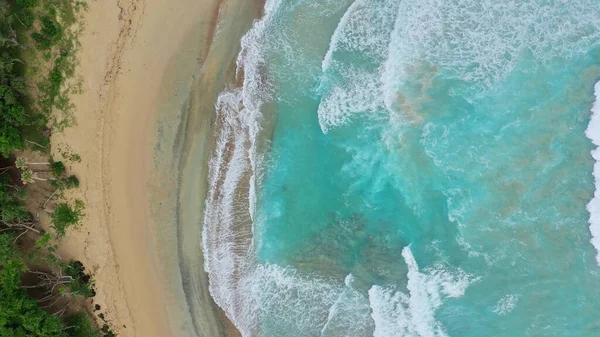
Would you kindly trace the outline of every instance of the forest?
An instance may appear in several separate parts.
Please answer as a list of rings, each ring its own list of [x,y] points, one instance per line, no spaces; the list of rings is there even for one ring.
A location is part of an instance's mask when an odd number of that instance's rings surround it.
[[[50,136],[73,124],[73,106],[69,101],[69,95],[78,90],[74,75],[77,45],[77,33],[83,24],[79,19],[86,6],[83,2],[71,0],[0,0],[0,337],[36,336],[41,337],[115,337],[107,323],[98,327],[87,308],[94,295],[94,280],[79,261],[65,261],[58,253],[61,241],[70,229],[78,227],[85,215],[85,204],[80,200],[70,200],[65,192],[79,187],[79,178],[68,173],[68,163],[81,160],[77,154],[66,151],[60,160],[51,157]],[[35,214],[46,212],[51,220],[51,228],[41,229]],[[32,161],[31,158],[47,158],[42,161]],[[36,185],[42,188],[33,189],[29,187]],[[32,198],[42,201],[31,203]]]

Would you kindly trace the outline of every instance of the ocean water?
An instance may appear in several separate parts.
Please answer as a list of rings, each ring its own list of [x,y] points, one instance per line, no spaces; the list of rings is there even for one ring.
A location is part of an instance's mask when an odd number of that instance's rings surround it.
[[[363,337],[600,336],[600,270],[596,247],[600,249],[600,194],[595,198],[595,171],[600,179],[600,151],[600,86],[600,38],[600,3],[590,0],[267,0],[265,14],[243,38],[237,68],[244,73],[243,87],[223,91],[217,103],[218,123],[217,145],[210,165],[209,190],[202,239],[211,293],[245,337]]]

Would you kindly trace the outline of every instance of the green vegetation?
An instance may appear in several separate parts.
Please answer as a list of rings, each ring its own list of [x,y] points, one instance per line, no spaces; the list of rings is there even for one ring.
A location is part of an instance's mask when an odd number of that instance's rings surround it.
[[[70,93],[77,90],[79,84],[74,82],[68,85],[65,80],[73,76],[75,63],[76,33],[73,28],[76,21],[76,13],[85,6],[83,2],[73,0],[51,1],[38,1],[0,0],[0,154],[7,158],[12,151],[23,149],[25,145],[35,145],[38,150],[48,150],[49,125],[60,131],[73,124],[72,105],[67,98]],[[35,91],[36,95],[27,95],[30,91]]]
[[[100,337],[100,332],[95,327],[88,315],[80,313],[71,314],[64,323],[61,317],[65,312],[66,306],[51,313],[46,311],[42,307],[52,307],[60,302],[63,298],[64,291],[60,290],[57,295],[51,291],[44,292],[44,297],[36,300],[30,297],[26,290],[39,288],[50,289],[77,289],[77,287],[85,287],[80,275],[55,276],[49,273],[31,270],[27,267],[24,256],[13,243],[14,235],[0,233],[0,286],[0,336],[5,337],[33,336],[42,337]],[[31,285],[23,285],[21,275],[28,273],[38,276],[39,283]],[[72,262],[64,268],[70,271],[74,263]],[[48,306],[39,306],[49,301],[53,302]]]
[[[21,274],[27,271],[27,268],[23,261],[23,257],[11,243],[13,239],[12,235],[4,234],[0,234],[0,265],[3,267],[0,270],[0,336],[16,336],[65,337],[69,336],[65,331],[64,325],[59,317],[50,314],[41,309],[36,301],[30,298],[21,286]]]
[[[40,31],[33,32],[31,35],[32,39],[36,41],[38,48],[42,50],[46,50],[57,44],[56,43],[60,40],[62,33],[62,29],[53,17],[47,15],[40,18],[41,23],[41,27]],[[54,70],[51,74],[51,76],[56,75],[59,77],[58,82],[59,84],[62,79],[62,75],[58,72],[54,74]]]
[[[8,157],[12,151],[22,149],[23,145],[23,139],[20,130],[25,125],[25,109],[23,105],[23,95],[25,88],[22,77],[19,76],[15,63],[21,61],[17,58],[12,57],[5,52],[0,53],[0,154],[5,157]],[[0,23],[3,20],[0,13]]]
[[[74,298],[94,298],[94,281],[79,261],[63,262],[58,253],[58,245],[69,229],[81,223],[85,206],[81,200],[67,200],[62,192],[79,186],[79,179],[69,173],[64,161],[28,162],[27,155],[15,153],[24,150],[41,151],[46,158],[50,152],[49,136],[55,131],[60,131],[74,123],[69,94],[79,89],[74,78],[77,12],[86,5],[78,0],[43,1],[39,0],[0,0],[0,337],[115,337],[107,324],[99,330],[89,315],[74,308]],[[43,212],[49,207],[52,231],[48,232],[40,229],[35,218],[25,205],[28,190],[48,198],[35,212]],[[67,146],[67,150],[58,150],[65,161],[78,162],[82,159]],[[36,189],[26,188],[27,184],[42,187]]]
[[[68,228],[73,226],[77,226],[80,222],[81,218],[83,215],[84,205],[81,200],[75,200],[73,207],[66,202],[59,203],[56,207],[55,211],[51,213],[52,225],[56,232],[59,237],[61,237],[65,235]]]
[[[51,167],[52,173],[55,177],[59,177],[63,175],[64,174],[66,169],[64,163],[61,161],[56,161],[58,162],[51,161],[50,165]]]
[[[74,294],[83,296],[87,298],[91,298],[95,296],[95,292],[93,288],[94,283],[90,276],[85,273],[85,268],[81,262],[71,260],[68,264],[64,265],[64,273],[72,279],[72,282],[67,285],[71,293]]]
[[[91,323],[87,315],[81,313],[77,313],[67,318],[67,324],[73,327],[70,332],[70,337],[95,337],[99,336],[99,333]]]
[[[24,223],[30,220],[30,215],[26,207],[22,204],[23,190],[18,188],[12,189],[7,175],[5,174],[0,175],[0,220],[4,226],[8,226],[19,223]]]
[[[50,185],[51,185],[58,190],[65,190],[79,187],[79,179],[74,175],[66,176],[66,167],[62,161],[51,161],[50,164],[51,171],[53,178],[49,180]]]

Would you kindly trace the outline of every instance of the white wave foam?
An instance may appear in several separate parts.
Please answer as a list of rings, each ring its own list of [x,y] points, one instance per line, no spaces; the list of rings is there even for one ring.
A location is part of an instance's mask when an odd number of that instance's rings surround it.
[[[222,92],[219,96],[216,106],[218,124],[216,149],[209,163],[209,190],[206,201],[202,239],[202,248],[204,252],[204,267],[209,276],[209,288],[211,295],[244,336],[256,335],[258,321],[256,316],[247,313],[253,310],[252,300],[239,284],[249,277],[255,258],[252,247],[253,241],[253,224],[256,184],[259,177],[262,157],[258,150],[257,140],[260,134],[262,118],[261,109],[263,103],[270,98],[270,86],[261,72],[264,70],[264,52],[261,47],[266,37],[269,24],[281,2],[280,0],[268,0],[265,6],[265,14],[262,19],[255,22],[250,30],[241,40],[241,50],[237,60],[237,73],[244,72],[244,87]]]
[[[322,62],[322,71],[332,88],[324,94],[323,102],[319,107],[319,122],[324,133],[347,122],[357,113],[372,114],[383,108],[392,122],[420,122],[419,110],[421,103],[427,99],[426,91],[440,71],[444,71],[444,76],[470,82],[483,93],[510,73],[526,54],[532,55],[536,63],[543,64],[556,57],[566,57],[583,53],[591,47],[600,44],[600,7],[592,0],[571,1],[567,4],[546,1],[440,0],[376,1],[356,0],[342,17],[331,39],[329,48]],[[353,76],[344,76],[348,71]]]
[[[401,337],[405,336],[424,337],[446,337],[442,324],[435,319],[436,310],[443,304],[445,298],[454,298],[462,296],[470,284],[478,280],[460,270],[455,274],[451,273],[440,266],[433,268],[428,268],[421,272],[409,247],[404,247],[402,254],[408,267],[408,295],[401,292],[392,287],[373,286],[369,291],[369,298],[372,310],[372,317],[375,323],[374,337]]]
[[[380,87],[375,76],[361,70],[348,68],[345,73],[351,80],[345,83],[341,83],[332,88],[322,100],[318,108],[319,123],[322,131],[326,133],[333,128],[347,123],[354,114],[361,112],[368,112],[375,113],[382,107],[381,92]]]
[[[221,125],[218,135],[215,152],[209,163],[209,189],[206,201],[202,239],[202,247],[204,251],[204,267],[210,278],[210,292],[217,303],[229,314],[231,319],[235,322],[239,316],[237,312],[230,309],[235,307],[238,294],[235,288],[236,280],[236,271],[247,263],[248,256],[239,247],[247,244],[249,239],[247,234],[240,237],[240,233],[234,230],[235,224],[240,221],[236,213],[236,208],[247,209],[247,205],[239,204],[244,201],[236,198],[239,181],[245,173],[251,170],[247,152],[248,134],[246,129],[239,117],[240,113],[244,111],[240,89],[222,93],[219,97],[217,104],[218,117]]]
[[[329,48],[322,62],[322,71],[326,72],[331,65],[334,52],[341,50],[351,53],[363,53],[370,57],[380,58],[384,56],[387,49],[389,34],[389,28],[395,16],[394,1],[355,0],[352,4],[346,11],[340,20],[331,38]]]
[[[509,294],[504,296],[497,302],[497,303],[493,310],[493,312],[498,314],[499,315],[503,316],[509,314],[516,307],[518,300],[520,296],[516,294]]]
[[[285,268],[271,264],[259,264],[239,282],[239,286],[245,290],[239,295],[244,297],[244,307],[239,311],[247,316],[260,321],[260,331],[269,336],[319,337],[367,337],[372,335],[373,323],[370,317],[370,308],[366,295],[352,288],[351,283],[341,284],[322,278],[303,275],[294,269],[289,267]],[[260,336],[259,332],[252,334],[244,334],[244,336]]]
[[[273,336],[317,336],[325,324],[329,309],[339,297],[343,289],[339,286],[322,279],[301,276],[298,272],[291,268],[283,268],[279,266],[270,264],[259,264],[242,281],[239,286],[245,290],[244,296],[246,300],[245,315],[260,320],[262,330]]]
[[[600,8],[595,0],[563,1],[528,1],[510,0],[506,1],[488,0],[410,0],[401,2],[394,36],[396,40],[391,49],[396,72],[401,73],[417,61],[424,61],[444,69],[454,77],[488,86],[505,77],[520,60],[524,53],[530,53],[542,63],[556,57],[566,57],[576,53],[583,53],[591,45],[597,45],[600,41]]]
[[[371,335],[374,328],[373,322],[370,317],[371,310],[367,298],[360,292],[353,288],[354,276],[348,275],[345,280],[345,287],[336,301],[330,308],[327,320],[320,333],[319,337],[339,336],[358,337]]]
[[[351,5],[344,14],[340,20],[340,21],[336,27],[332,36],[329,47],[324,58],[322,62],[322,72],[325,72],[330,67],[331,63],[332,56],[335,50],[336,50],[339,44],[335,43],[341,39],[340,35],[342,34],[342,27],[346,26],[350,18],[351,13],[355,11],[355,9],[361,1],[359,0],[355,0]]]
[[[319,13],[320,16],[328,17],[336,15],[340,12],[345,8],[349,7],[355,0],[322,0],[320,1],[311,1],[306,4],[307,8],[313,12]]]
[[[372,286],[367,294],[354,288],[354,278],[349,274],[343,284],[331,280],[302,274],[292,268],[268,264],[258,264],[240,280],[239,287],[245,291],[236,294],[244,298],[243,305],[238,312],[244,315],[260,321],[260,330],[269,335],[304,337],[320,336],[325,337],[401,337],[405,336],[426,337],[437,337],[446,336],[442,326],[435,318],[436,310],[448,299],[462,296],[469,285],[478,280],[460,270],[452,273],[439,266],[420,271],[409,248],[405,247],[402,254],[408,267],[407,293],[396,291],[396,287]],[[244,334],[252,337],[257,334]]]
[[[589,211],[590,215],[589,221],[590,225],[589,227],[592,237],[590,241],[597,251],[596,261],[600,266],[600,82],[595,84],[594,93],[596,98],[591,110],[592,114],[588,127],[585,132],[587,137],[598,147],[590,152],[592,156],[596,161],[593,170],[595,185],[594,198],[587,204],[587,210]]]
[[[331,38],[328,50],[322,62],[323,78],[329,81],[333,80],[333,86],[324,89],[325,93],[318,110],[319,121],[321,128],[324,133],[337,126],[344,124],[356,113],[375,113],[383,108],[381,85],[379,81],[380,75],[380,67],[385,57],[392,27],[396,15],[397,1],[389,0],[356,0],[347,10],[342,17]],[[351,58],[345,57],[336,58],[337,53],[351,55]]]

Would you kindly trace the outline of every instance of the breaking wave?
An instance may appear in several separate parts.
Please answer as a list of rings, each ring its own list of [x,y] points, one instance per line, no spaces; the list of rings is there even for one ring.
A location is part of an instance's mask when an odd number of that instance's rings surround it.
[[[261,244],[260,232],[254,230],[261,222],[256,207],[264,167],[264,105],[277,100],[273,93],[274,82],[264,73],[269,57],[265,46],[279,43],[286,58],[295,52],[282,40],[273,41],[277,13],[282,5],[282,0],[267,0],[265,14],[242,39],[237,65],[238,74],[243,74],[243,86],[221,92],[216,105],[217,117],[216,147],[209,164],[209,189],[206,202],[202,240],[206,270],[209,275],[211,295],[244,336],[399,337],[404,336],[447,337],[446,328],[435,316],[445,303],[464,295],[468,287],[480,279],[460,269],[438,264],[420,269],[408,245],[396,259],[409,270],[401,282],[392,284],[362,279],[352,272],[343,280],[310,274],[293,267],[258,261],[257,252]],[[581,53],[600,40],[598,12],[589,11],[591,1],[579,1],[551,6],[519,1],[357,0],[348,7],[335,28],[321,62],[316,86],[318,127],[325,134],[361,116],[400,124],[421,125],[423,133],[421,143],[434,144],[433,125],[425,123],[419,112],[435,79],[442,74],[449,79],[467,82],[484,92],[506,77],[525,53],[541,64],[552,58]],[[591,151],[595,159],[596,192],[589,204],[591,241],[600,253],[600,149]],[[466,208],[459,204],[461,189],[446,191],[448,221],[461,225]],[[600,82],[596,87],[596,101],[586,135],[600,148]],[[515,307],[519,298],[515,295],[495,296],[493,312],[500,316],[508,315]],[[483,256],[487,262],[491,257],[471,246],[463,236],[456,243],[471,256]],[[423,145],[426,156],[441,167],[449,166]],[[403,145],[398,142],[384,149],[386,154]],[[378,150],[362,154],[370,158]],[[381,190],[390,186],[384,181]],[[365,160],[368,165],[379,161]],[[391,137],[398,137],[395,128]]]
[[[258,149],[262,120],[261,107],[270,97],[270,85],[261,74],[264,67],[264,55],[260,46],[265,40],[269,23],[280,4],[279,0],[269,0],[265,5],[265,16],[260,20],[255,22],[252,28],[241,40],[241,50],[237,60],[237,72],[239,76],[243,70],[243,87],[224,91],[219,96],[216,104],[217,122],[217,137],[215,151],[209,163],[208,181],[209,185],[205,208],[202,242],[204,254],[204,267],[209,276],[210,283],[209,290],[216,303],[222,308],[244,336],[256,336],[257,327],[255,317],[247,312],[253,310],[251,299],[244,293],[245,289],[241,286],[252,272],[255,258],[253,251],[253,221],[257,181],[260,176],[260,165],[263,157]]]
[[[469,285],[478,280],[460,270],[456,273],[451,273],[442,268],[428,269],[420,271],[409,247],[404,247],[402,254],[408,267],[407,284],[408,293],[401,292],[392,287],[373,286],[369,291],[369,298],[372,309],[372,317],[375,323],[374,337],[409,336],[430,337],[442,337],[447,336],[442,325],[435,318],[436,311],[443,303],[446,298],[457,298],[463,295]]]
[[[593,199],[588,203],[587,208],[590,214],[589,222],[591,226],[589,226],[592,237],[591,242],[597,251],[596,260],[600,266],[600,147],[600,82],[596,83],[594,92],[596,99],[591,110],[592,114],[590,122],[586,131],[586,136],[598,147],[591,151],[591,155],[596,161],[594,165],[593,172],[595,180],[595,189]]]
[[[325,133],[337,126],[345,124],[356,114],[386,115],[389,120],[412,123],[421,121],[414,113],[426,98],[425,91],[440,72],[446,77],[470,83],[482,95],[508,76],[526,54],[542,66],[558,57],[570,57],[585,53],[591,46],[600,44],[600,11],[593,1],[536,2],[480,0],[451,0],[364,1],[356,0],[341,19],[332,37],[329,49],[321,63],[324,78],[332,77],[337,80],[335,86],[325,88],[324,98],[318,112],[321,128]],[[353,53],[355,65],[343,53]]]

